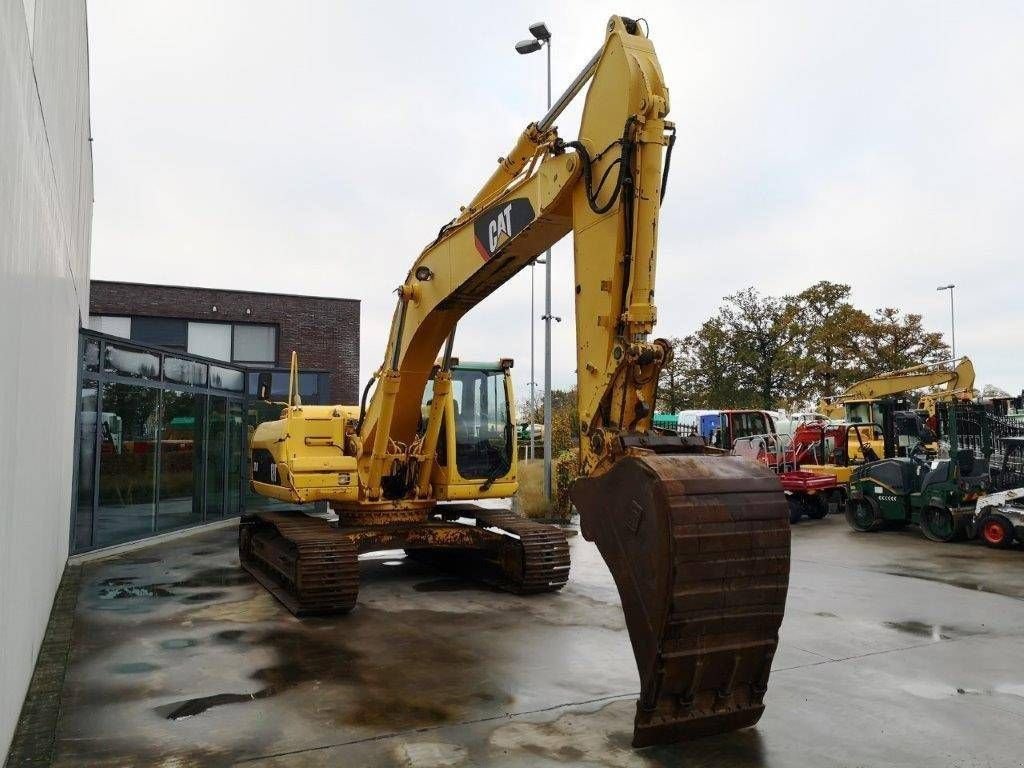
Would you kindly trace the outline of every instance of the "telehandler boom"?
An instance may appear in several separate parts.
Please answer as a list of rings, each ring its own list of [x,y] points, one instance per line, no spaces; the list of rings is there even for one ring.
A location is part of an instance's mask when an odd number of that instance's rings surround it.
[[[299,503],[327,501],[338,520],[269,511],[246,516],[239,530],[243,565],[296,613],[345,611],[354,607],[358,586],[358,552],[403,547],[411,555],[484,578],[521,593],[558,590],[568,578],[569,549],[561,529],[465,502],[513,495],[516,490],[516,438],[508,369],[512,362],[457,365],[453,355],[455,328],[469,310],[571,231],[574,246],[581,473],[572,491],[585,538],[595,541],[617,584],[642,684],[633,734],[637,747],[752,726],[761,713],[785,602],[789,568],[789,513],[778,479],[768,468],[746,459],[708,454],[701,441],[652,431],[656,381],[671,352],[667,341],[653,338],[658,219],[676,130],[666,119],[670,98],[653,46],[637,21],[613,15],[603,45],[545,116],[528,126],[467,206],[424,249],[397,290],[398,300],[383,361],[357,405],[309,407],[290,402],[280,420],[259,425],[252,440],[254,491]],[[568,103],[589,83],[578,139],[564,142],[554,124]]]

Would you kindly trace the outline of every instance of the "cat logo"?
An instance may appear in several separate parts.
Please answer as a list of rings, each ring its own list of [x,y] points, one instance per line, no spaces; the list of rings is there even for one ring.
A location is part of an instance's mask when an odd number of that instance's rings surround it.
[[[491,258],[503,249],[508,242],[531,224],[535,217],[531,202],[525,198],[518,198],[498,204],[482,213],[473,225],[477,250],[485,261]]]
[[[510,202],[499,213],[496,219],[488,222],[488,237],[489,249],[491,253],[495,252],[499,246],[508,240],[511,229],[511,212],[512,206]]]

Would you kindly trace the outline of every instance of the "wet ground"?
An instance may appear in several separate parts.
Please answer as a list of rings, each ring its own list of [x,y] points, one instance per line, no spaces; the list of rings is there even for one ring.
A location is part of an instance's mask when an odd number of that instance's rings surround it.
[[[1024,761],[1024,551],[995,552],[976,545],[941,545],[912,532],[853,535],[840,517],[794,527],[792,589],[763,719],[755,729],[674,747],[636,751],[628,747],[638,681],[614,586],[595,550],[578,536],[572,539],[573,569],[570,585],[560,594],[518,598],[453,579],[392,554],[363,559],[360,603],[351,615],[330,619],[296,620],[238,568],[233,529],[210,532],[83,566],[56,743],[56,766],[250,766],[288,768],[303,766],[1017,766]]]

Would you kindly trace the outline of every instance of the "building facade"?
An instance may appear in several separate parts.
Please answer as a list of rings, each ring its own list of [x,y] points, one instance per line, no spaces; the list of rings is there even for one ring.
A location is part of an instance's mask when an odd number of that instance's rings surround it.
[[[78,333],[89,313],[89,255],[93,200],[86,13],[85,0],[0,0],[0,367],[0,410],[5,416],[0,434],[0,617],[0,761],[7,752],[68,554],[73,461]]]
[[[252,370],[267,369],[274,371],[274,395],[287,394],[287,375],[291,352],[297,350],[301,369],[300,390],[305,402],[352,404],[357,401],[359,389],[359,300],[93,280],[91,285],[89,327],[93,330],[147,344],[244,366]],[[247,390],[254,395],[256,373],[252,373]]]
[[[76,423],[74,498],[71,529],[71,553],[76,554],[233,517],[243,510],[248,476],[246,449],[247,400],[245,390],[248,371],[244,367],[82,330],[80,343],[79,374],[80,399]]]

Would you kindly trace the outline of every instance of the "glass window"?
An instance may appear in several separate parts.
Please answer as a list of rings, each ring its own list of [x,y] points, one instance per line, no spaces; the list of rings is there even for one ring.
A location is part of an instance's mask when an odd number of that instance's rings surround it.
[[[160,361],[158,356],[153,354],[115,345],[109,343],[105,345],[104,368],[106,372],[141,378],[159,378],[160,372]]]
[[[210,396],[209,423],[207,444],[206,513],[208,521],[224,516],[224,496],[226,477],[226,460],[227,452],[226,439],[227,399],[220,396]]]
[[[156,525],[157,530],[164,530],[202,523],[202,488],[204,425],[207,395],[168,390],[163,392],[161,415],[159,484],[159,501]]]
[[[205,386],[207,382],[207,366],[200,362],[165,356],[164,361],[164,379],[170,381],[197,386]]]
[[[158,389],[122,383],[103,383],[99,430],[100,434],[99,507],[96,511],[94,546],[106,546],[143,537],[153,530],[154,494],[160,393]]]
[[[124,338],[131,338],[132,323],[130,317],[91,315],[89,319],[89,328],[95,331]]]
[[[239,515],[241,511],[241,502],[242,480],[241,470],[245,443],[245,436],[242,403],[238,400],[229,400],[227,416],[228,441],[227,464],[227,483],[225,515],[230,517]]]
[[[327,404],[327,390],[328,375],[316,372],[305,372],[299,371],[299,393],[303,403],[308,405],[319,404]],[[286,371],[272,370],[271,375],[271,386],[270,399],[280,402],[287,402],[288,394],[290,373]],[[250,371],[248,375],[247,384],[248,394],[254,398],[258,395],[258,385],[260,372]]]
[[[871,402],[846,403],[846,421],[853,423],[869,423],[872,421]]]
[[[187,329],[188,338],[187,343],[187,352],[215,359],[231,361],[232,325],[225,323],[189,322]]]
[[[453,399],[456,436],[456,463],[459,474],[466,479],[498,478],[507,473],[511,465],[511,430],[509,426],[509,413],[502,371],[455,370],[453,374]]]
[[[83,347],[83,364],[86,371],[99,371],[99,366],[100,346],[98,340],[92,339],[85,339]]]
[[[93,507],[96,440],[98,385],[97,381],[85,380],[82,384],[80,401],[77,493],[74,532],[73,551],[77,552],[89,549],[92,545]]]
[[[186,351],[187,341],[187,324],[185,320],[155,317],[133,317],[131,325],[131,339],[140,343],[184,351]]]
[[[276,359],[276,328],[272,326],[240,324],[234,326],[234,337],[233,360],[239,362],[258,362],[273,363]]]
[[[731,414],[732,426],[732,437],[734,441],[740,438],[767,434],[769,430],[767,424],[764,414],[755,412],[747,413]]]
[[[245,382],[245,376],[242,370],[230,369],[211,365],[209,374],[210,386],[214,388],[240,392],[244,390]]]

